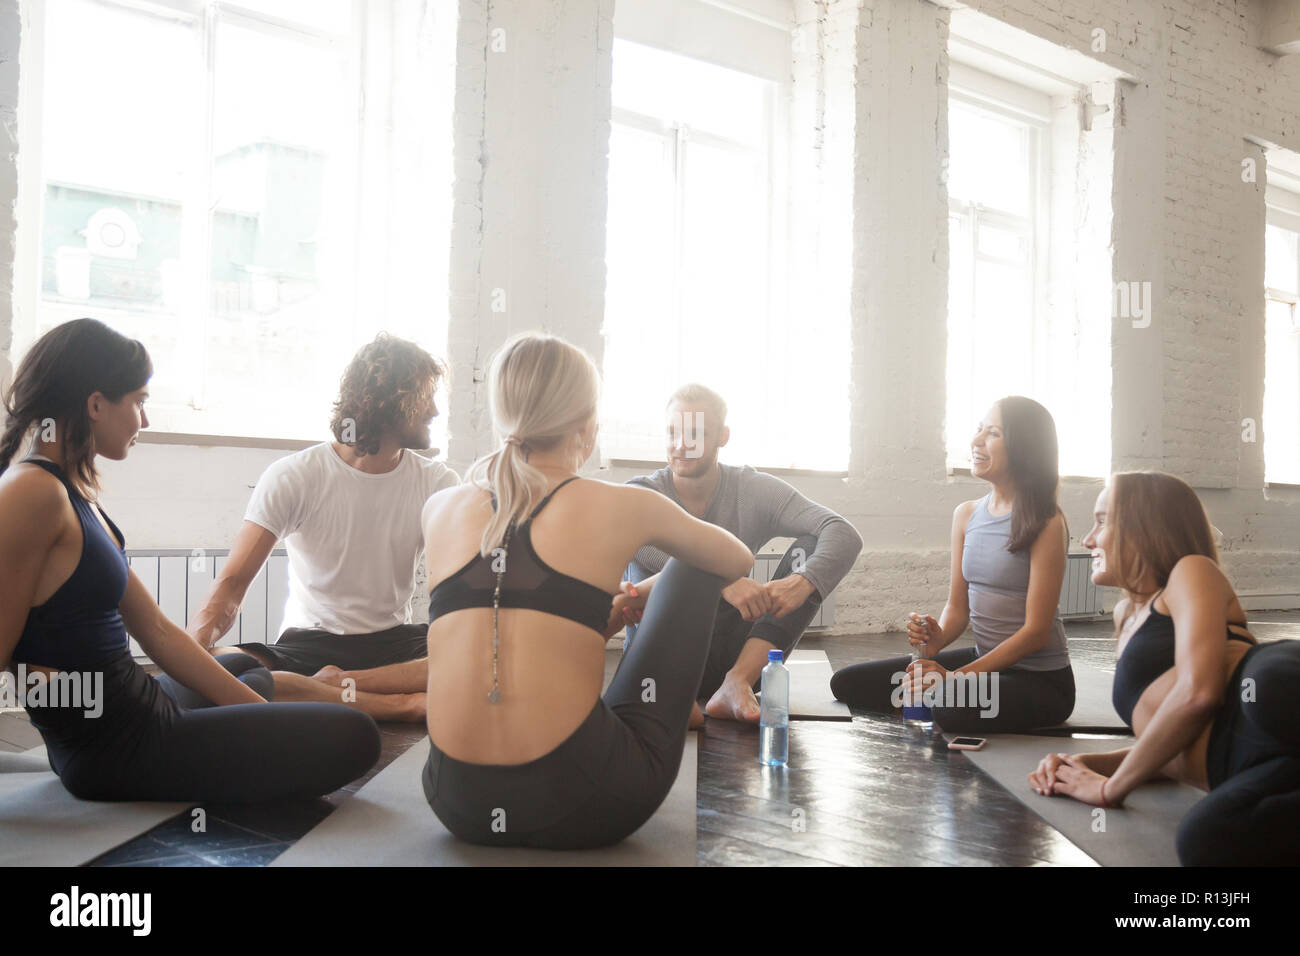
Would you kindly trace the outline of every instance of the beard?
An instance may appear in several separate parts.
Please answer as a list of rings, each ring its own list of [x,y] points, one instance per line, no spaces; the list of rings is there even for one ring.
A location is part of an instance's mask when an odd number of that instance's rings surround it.
[[[409,424],[401,432],[398,437],[400,446],[407,449],[422,450],[429,448],[431,441],[430,425],[424,424]]]

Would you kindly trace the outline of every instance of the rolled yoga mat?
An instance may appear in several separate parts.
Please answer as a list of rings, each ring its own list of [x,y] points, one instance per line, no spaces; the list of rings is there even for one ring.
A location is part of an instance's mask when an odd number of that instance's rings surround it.
[[[697,734],[688,734],[677,779],[661,807],[638,831],[616,845],[600,849],[563,851],[513,847],[485,847],[463,842],[447,831],[432,811],[424,795],[421,778],[429,750],[428,738],[414,745],[273,862],[272,866],[695,866],[696,862],[696,814]]]
[[[27,866],[77,866],[87,862],[149,830],[185,810],[189,804],[154,802],[92,802],[74,798],[50,769],[43,747],[29,752],[0,754],[0,867]]]
[[[1179,866],[1174,837],[1184,814],[1206,794],[1188,785],[1171,781],[1152,781],[1129,793],[1122,808],[1101,810],[1064,796],[1041,796],[1031,789],[1026,778],[1049,752],[1104,752],[1132,746],[1133,737],[1091,739],[1019,735],[992,735],[982,750],[960,752],[1093,859],[1105,866]]]

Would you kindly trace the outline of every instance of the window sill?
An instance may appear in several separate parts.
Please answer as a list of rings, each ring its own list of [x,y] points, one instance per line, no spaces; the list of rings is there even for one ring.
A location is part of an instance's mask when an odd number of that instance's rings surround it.
[[[849,478],[849,471],[823,470],[767,467],[755,464],[754,468],[767,474],[832,478]],[[613,458],[609,458],[609,464],[614,467],[623,467],[635,469],[648,469],[652,471],[665,467],[667,463],[662,460],[656,461]]]
[[[1063,483],[1080,484],[1094,484],[1100,482],[1104,484],[1107,479],[1103,476],[1069,475],[1063,475],[1059,477]],[[949,467],[947,471],[950,478],[970,478],[974,477],[968,468]]]
[[[141,444],[174,445],[197,447],[215,447],[248,448],[289,451],[298,451],[318,444],[329,439],[300,439],[217,435],[143,430],[136,439]],[[415,450],[425,457],[436,457],[442,450],[432,449]]]

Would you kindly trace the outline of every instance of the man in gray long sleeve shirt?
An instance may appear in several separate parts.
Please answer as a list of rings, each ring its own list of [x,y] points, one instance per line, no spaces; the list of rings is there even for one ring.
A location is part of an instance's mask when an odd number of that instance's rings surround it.
[[[780,649],[788,657],[823,600],[852,567],[863,545],[860,535],[844,518],[805,497],[783,480],[746,466],[719,464],[718,450],[729,441],[725,401],[703,385],[686,385],[677,391],[668,403],[668,467],[628,481],[661,492],[698,518],[724,528],[739,537],[755,553],[772,538],[795,537],[768,585],[744,577],[724,588],[716,617],[711,649],[697,697],[708,701],[703,710],[708,716],[757,721],[760,710],[754,692],[769,650]],[[634,584],[656,576],[669,556],[648,545],[637,551],[626,575]],[[628,641],[635,640],[635,626],[628,626]],[[696,712],[693,723],[703,718]]]

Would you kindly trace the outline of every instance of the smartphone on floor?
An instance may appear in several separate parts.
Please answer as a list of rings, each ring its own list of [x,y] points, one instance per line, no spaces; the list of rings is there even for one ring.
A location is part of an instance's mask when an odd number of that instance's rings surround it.
[[[948,749],[957,750],[980,750],[987,742],[986,738],[973,737],[969,736],[959,736],[953,738],[948,745]]]

